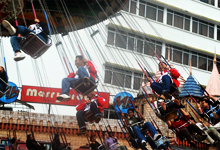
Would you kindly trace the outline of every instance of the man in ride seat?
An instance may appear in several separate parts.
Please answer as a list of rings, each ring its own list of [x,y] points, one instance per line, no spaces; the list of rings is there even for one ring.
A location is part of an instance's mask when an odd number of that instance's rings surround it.
[[[205,135],[204,131],[202,131],[199,127],[194,124],[191,124],[189,120],[190,116],[191,117],[187,112],[182,109],[180,109],[181,112],[183,116],[181,118],[179,113],[174,119],[174,121],[168,121],[168,127],[176,132],[176,136],[180,138],[180,140],[184,140],[182,139],[186,138],[188,142],[189,142],[191,146],[196,147],[196,146],[192,137],[192,133],[196,133],[200,135],[202,137],[201,141],[205,140],[207,137],[207,135]]]
[[[17,26],[13,27],[7,20],[3,20],[2,25],[8,30],[9,34],[14,35],[20,35],[25,36],[29,34],[30,32],[35,33],[36,33],[39,38],[47,44],[48,38],[49,33],[48,26],[38,19],[35,19],[34,22],[40,26],[39,29],[41,26],[42,31],[36,30],[32,27],[34,27],[33,25],[29,28],[22,26]],[[12,36],[10,39],[11,44],[14,52],[15,52],[15,55],[14,60],[17,61],[23,60],[25,57],[26,56],[22,53],[21,53],[19,44],[22,39],[22,37],[18,36]],[[31,28],[33,29],[30,29]]]
[[[85,119],[84,117],[87,111],[88,112],[90,109],[95,117],[95,122],[98,123],[101,119],[101,115],[103,111],[103,107],[106,101],[104,98],[95,95],[97,94],[94,91],[90,93],[86,96],[90,99],[86,102],[84,103],[82,103],[76,107],[77,112],[76,115],[80,131],[76,134],[83,134],[87,132],[86,126],[85,123]]]
[[[170,99],[173,97],[169,94],[174,94],[172,93],[176,92],[176,88],[178,88],[180,83],[179,82],[177,79],[180,75],[180,74],[175,68],[169,69],[169,67],[166,63],[162,62],[163,63],[159,63],[159,71],[161,72],[161,76],[156,80],[156,82],[152,82],[152,79],[150,77],[146,78],[149,79],[147,80],[153,83],[151,83],[151,87],[153,91],[160,95],[160,98],[165,100],[166,99]]]
[[[144,135],[143,135],[141,131],[142,129],[144,130],[148,129],[151,134],[156,142],[160,137],[161,139],[161,135],[157,133],[155,129],[150,122],[143,123],[145,124],[141,126],[138,125],[140,124],[135,124],[142,121],[140,120],[145,120],[144,116],[135,108],[133,109],[128,109],[127,112],[129,117],[130,118],[126,120],[128,120],[128,125],[126,121],[124,121],[126,127],[131,126],[134,133],[137,137],[139,142],[137,143],[141,143],[145,148],[147,140],[146,139]],[[136,111],[136,112],[140,117],[141,118],[136,117],[135,118],[134,111]],[[125,117],[123,113],[122,114],[121,113],[123,119],[124,118],[125,120]]]
[[[0,66],[0,99],[3,95],[4,97],[4,92],[6,91],[8,82],[8,77],[6,72],[2,66]]]
[[[61,95],[57,96],[57,100],[61,101],[64,100],[70,100],[69,91],[70,89],[73,85],[78,79],[83,78],[84,85],[85,87],[89,87],[90,85],[90,79],[93,82],[95,82],[95,76],[97,73],[97,69],[94,64],[90,61],[88,61],[85,57],[84,59],[81,55],[77,55],[75,60],[75,64],[78,69],[78,71],[76,71],[76,73],[73,72],[68,75],[68,77],[63,79],[62,82],[62,88]]]
[[[208,114],[209,118],[210,116],[211,121],[217,123],[220,116],[220,109],[219,104],[215,104],[210,101],[210,100],[205,97],[203,97],[201,101],[202,104],[202,109],[201,107],[199,103],[197,103],[198,110],[200,114],[201,113],[202,114],[203,112],[204,110],[204,113]],[[217,102],[217,99],[213,97],[209,97],[213,99],[214,99],[215,103]],[[214,105],[218,106],[215,108],[212,106]],[[202,112],[202,110],[203,108],[203,110]]]

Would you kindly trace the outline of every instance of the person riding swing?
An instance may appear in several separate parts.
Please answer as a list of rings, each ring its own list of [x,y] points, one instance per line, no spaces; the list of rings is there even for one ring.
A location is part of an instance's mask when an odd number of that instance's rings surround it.
[[[123,118],[127,120],[129,122],[124,121],[124,123],[127,128],[130,127],[131,127],[132,130],[129,131],[133,131],[138,140],[138,143],[142,143],[141,144],[144,148],[146,145],[147,140],[146,139],[144,135],[142,134],[141,130],[145,130],[148,129],[151,133],[154,139],[154,141],[156,141],[161,138],[161,135],[157,133],[155,129],[149,121],[145,123],[143,123],[145,124],[141,126],[140,127],[138,123],[142,121],[140,120],[145,120],[144,116],[135,108],[133,109],[128,109],[127,111],[129,118],[130,119],[126,119],[123,113],[121,113],[122,117]],[[134,112],[135,110],[136,112],[140,117],[140,118],[135,117]]]
[[[77,55],[75,60],[75,64],[78,69],[78,71],[76,71],[76,73],[73,72],[68,75],[68,77],[63,79],[62,82],[62,88],[61,95],[59,95],[57,96],[57,100],[62,101],[67,101],[71,99],[69,95],[69,91],[71,86],[73,89],[73,84],[79,80],[79,79],[83,79],[84,87],[87,88],[90,86],[90,81],[95,82],[95,76],[97,73],[97,69],[93,63],[85,58],[84,59],[81,55]]]
[[[207,135],[205,135],[204,131],[202,131],[199,127],[194,124],[191,124],[191,122],[189,120],[191,116],[185,111],[182,109],[180,109],[180,112],[181,112],[183,116],[181,118],[180,113],[173,119],[175,120],[173,121],[168,121],[168,128],[174,130],[176,132],[176,136],[183,140],[183,138],[186,138],[188,142],[189,142],[191,146],[196,147],[194,140],[191,135],[195,132],[201,136],[202,137],[201,141],[205,140],[207,137]]]
[[[200,114],[203,114],[203,112],[204,111],[204,114],[206,114],[208,115],[212,123],[213,121],[215,125],[217,123],[219,122],[220,114],[220,108],[218,103],[219,103],[217,99],[212,96],[208,96],[214,100],[214,103],[207,98],[205,97],[202,98],[201,102],[202,104],[202,108],[199,103],[197,103],[197,107]],[[216,105],[215,106],[215,107],[212,106]],[[202,112],[202,109],[203,107],[203,110]]]
[[[147,79],[151,82],[151,87],[154,93],[156,92],[156,93],[160,95],[160,98],[165,100],[166,99],[171,99],[172,97],[171,93],[172,94],[173,94],[177,92],[177,89],[175,88],[178,88],[180,84],[178,80],[177,79],[180,75],[180,74],[176,69],[172,68],[170,69],[168,65],[164,62],[160,62],[158,66],[159,66],[159,71],[161,71],[161,76],[155,81],[157,82],[152,82],[152,80],[149,76]]]
[[[6,90],[7,92],[8,82],[8,77],[6,72],[2,66],[0,66],[0,98],[5,95]]]
[[[22,53],[21,52],[20,47],[19,45],[23,38],[19,35],[26,36],[30,33],[35,33],[40,39],[46,43],[48,42],[48,37],[49,33],[48,26],[38,19],[34,19],[34,21],[36,24],[29,27],[29,28],[22,26],[17,26],[13,27],[7,20],[3,20],[2,24],[8,31],[10,35],[14,35],[10,38],[11,45],[15,54],[14,60],[17,61],[23,60],[25,57],[26,56]],[[35,30],[33,29],[35,25],[40,26],[37,30]],[[18,36],[15,36],[16,35]]]
[[[79,104],[76,108],[77,112],[76,115],[78,123],[80,130],[81,131],[76,134],[83,134],[87,132],[86,126],[85,123],[85,116],[87,112],[91,111],[93,114],[95,118],[95,122],[98,123],[101,119],[101,115],[103,111],[103,107],[106,101],[104,98],[95,95],[97,94],[94,91],[90,93],[86,96],[90,99],[87,102]]]

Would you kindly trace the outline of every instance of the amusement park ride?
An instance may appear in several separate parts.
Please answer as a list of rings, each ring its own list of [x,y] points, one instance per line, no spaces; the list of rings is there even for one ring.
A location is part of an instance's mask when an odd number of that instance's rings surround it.
[[[41,57],[54,43],[57,47],[63,44],[59,40],[59,34],[64,35],[74,31],[88,27],[98,23],[108,18],[108,16],[113,15],[122,9],[127,0],[69,0],[59,0],[61,1],[53,0],[2,0],[0,3],[0,23],[7,19],[11,25],[16,26],[21,25],[27,27],[27,25],[32,24],[34,19],[38,19],[48,25],[47,26],[49,31],[47,43],[41,40],[37,34],[32,32],[22,38],[19,48],[34,59]],[[134,130],[135,127],[144,124],[144,120],[139,113],[136,113],[140,121],[133,124],[127,119],[127,112],[130,108],[136,110],[135,105],[135,101],[132,95],[127,92],[122,92],[115,96],[113,103],[115,114],[120,121],[119,125],[129,144],[133,146],[137,144],[137,149],[141,148],[138,142],[138,138]],[[19,93],[21,93],[22,100],[29,96],[32,98],[30,93],[37,95],[50,95],[51,98],[55,98],[56,92],[61,90],[53,89],[51,87],[50,91],[44,91],[39,87],[34,87],[37,89],[31,89],[25,86],[20,89],[13,82],[5,81],[0,78],[0,83],[7,87],[2,91],[0,91],[0,110],[13,110],[13,108],[5,107],[3,105],[17,102],[34,110],[34,107],[30,105],[25,101],[18,100]],[[89,81],[90,83],[88,87],[83,84],[83,79],[79,78],[72,86],[74,94],[77,93],[81,103],[87,102],[84,97],[96,89],[98,96],[109,97],[109,94],[104,94],[98,91],[97,86],[98,82]],[[159,118],[164,122],[169,121],[177,116],[180,107],[171,109],[164,114],[160,112],[162,105],[157,107],[154,102],[150,101],[150,97],[145,89],[143,88],[143,95],[155,114]],[[168,140],[162,133],[155,122],[153,123],[160,135],[160,137],[154,141],[157,149],[163,146],[169,149],[166,143]],[[165,101],[165,105],[167,106],[173,103],[172,97],[179,99],[179,92],[178,87],[171,84],[175,89],[174,93],[170,93],[171,98],[166,97],[162,99],[159,95],[159,100]],[[63,148],[69,149],[69,144],[66,139],[64,131],[56,131],[62,140]],[[95,115],[90,111],[87,112],[84,117],[87,122],[91,123],[95,122]],[[11,36],[8,32],[7,29],[2,27],[0,30],[0,34],[1,38]],[[137,61],[146,77],[150,77],[153,82],[156,82],[146,68],[143,69],[141,64]],[[62,48],[63,54],[61,57],[69,73],[68,63],[63,49]],[[209,113],[198,114],[208,122],[211,120],[209,116]],[[163,56],[162,57],[164,62],[160,59],[156,53],[154,52],[160,63],[169,64]],[[4,62],[4,68],[7,76],[6,58],[2,55]],[[146,136],[147,131],[143,129],[139,129],[142,135]],[[208,98],[209,94],[202,87],[201,90]],[[78,45],[81,55],[85,58],[80,45]],[[17,140],[16,132],[17,131],[13,130],[13,137]],[[218,109],[219,105],[218,103],[213,109]],[[55,104],[48,100],[47,104]],[[196,102],[196,100],[189,94],[191,98]],[[49,133],[52,138],[54,133]],[[32,137],[34,137],[32,129],[31,130]],[[12,138],[8,137],[10,143]],[[79,94],[82,95],[82,99],[80,98]],[[53,39],[51,35],[55,35]],[[170,65],[169,69],[173,69]]]

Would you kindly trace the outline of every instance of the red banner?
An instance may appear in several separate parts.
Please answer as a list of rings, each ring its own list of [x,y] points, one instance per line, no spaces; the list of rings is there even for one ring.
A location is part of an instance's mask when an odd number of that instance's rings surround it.
[[[80,99],[81,97],[82,102],[84,102],[89,99],[86,97],[88,96],[84,96],[81,94],[77,95],[77,92],[74,90],[70,89],[70,93],[71,99],[70,101],[61,101],[56,100],[56,96],[60,95],[61,91],[61,89],[57,88],[40,87],[32,86],[27,86],[23,85],[22,88],[21,97],[21,101],[37,103],[51,104],[62,105],[75,106],[81,103]],[[109,106],[109,99],[110,93],[99,92],[101,96],[101,97],[105,98],[106,102],[104,106],[104,108],[108,108]]]

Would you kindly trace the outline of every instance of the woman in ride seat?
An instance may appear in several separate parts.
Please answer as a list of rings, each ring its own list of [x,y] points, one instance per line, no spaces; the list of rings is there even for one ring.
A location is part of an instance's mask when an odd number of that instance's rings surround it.
[[[104,144],[106,149],[109,150],[127,150],[126,146],[122,145],[118,146],[119,142],[118,144],[118,140],[117,137],[110,137],[107,131],[106,133],[105,131],[104,136]]]

